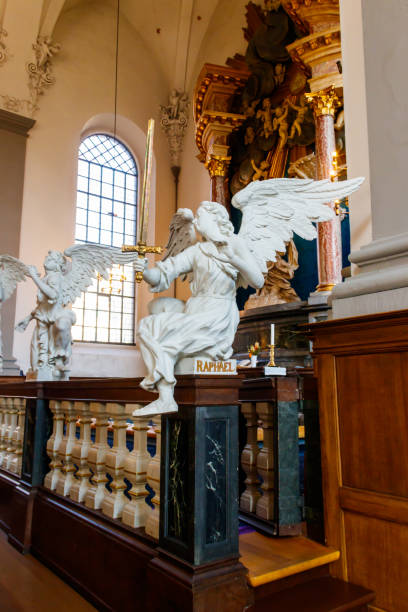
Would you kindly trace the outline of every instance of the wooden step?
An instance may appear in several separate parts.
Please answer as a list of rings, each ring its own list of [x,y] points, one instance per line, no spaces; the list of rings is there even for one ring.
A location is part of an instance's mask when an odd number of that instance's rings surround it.
[[[362,612],[367,610],[367,606],[374,598],[374,593],[362,587],[327,576],[322,578],[316,579],[297,585],[256,601],[253,612],[349,612]]]
[[[254,588],[298,574],[304,573],[315,568],[327,565],[339,558],[340,554],[335,548],[327,547],[301,536],[284,538],[270,538],[255,532],[251,532],[241,535],[239,539],[240,545],[241,562],[248,570],[248,583]]]

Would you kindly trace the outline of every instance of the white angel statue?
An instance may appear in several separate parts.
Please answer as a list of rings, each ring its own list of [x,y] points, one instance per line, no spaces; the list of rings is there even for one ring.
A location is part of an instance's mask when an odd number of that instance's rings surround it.
[[[332,219],[334,214],[327,202],[342,198],[356,190],[364,179],[358,179],[336,182],[301,179],[271,179],[251,183],[232,198],[232,205],[242,211],[241,229],[236,235],[225,207],[215,202],[201,202],[195,218],[190,209],[180,209],[174,216],[170,228],[171,232],[165,258],[150,270],[142,259],[135,263],[135,269],[141,271],[152,292],[165,291],[177,277],[189,277],[192,296],[185,305],[176,299],[174,308],[166,308],[170,298],[164,298],[164,312],[157,308],[140,322],[137,333],[139,345],[148,372],[141,384],[144,389],[159,392],[159,398],[137,412],[137,414],[153,414],[178,411],[173,392],[176,380],[174,374],[175,363],[186,357],[201,357],[214,360],[230,359],[233,351],[232,346],[239,321],[239,314],[236,302],[236,288],[251,286],[259,290],[263,286],[268,262],[275,261],[277,252],[283,252],[295,233],[309,241],[317,236],[313,223]],[[196,231],[202,239],[197,240]]]
[[[0,371],[2,371],[2,366],[4,357],[3,352],[1,322],[1,304],[10,297],[16,288],[17,284],[22,281],[24,281],[28,271],[26,266],[19,260],[9,255],[0,255]]]
[[[72,340],[71,329],[76,319],[75,315],[69,307],[92,283],[98,274],[104,278],[108,278],[108,271],[115,264],[124,264],[134,261],[137,257],[137,253],[123,253],[117,249],[107,246],[91,244],[79,244],[70,247],[63,252],[49,251],[44,262],[45,275],[41,277],[35,266],[27,266],[27,273],[38,287],[36,308],[16,326],[16,330],[24,332],[31,320],[35,320],[36,324],[31,341],[30,369],[26,376],[42,380],[67,380],[69,376],[69,364],[72,352]]]

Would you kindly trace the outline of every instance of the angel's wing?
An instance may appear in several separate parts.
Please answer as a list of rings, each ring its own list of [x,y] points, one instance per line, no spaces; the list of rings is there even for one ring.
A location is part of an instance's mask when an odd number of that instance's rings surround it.
[[[18,282],[24,281],[28,272],[27,266],[19,260],[9,255],[0,255],[0,285],[2,289],[2,299],[5,300],[9,298],[15,289]]]
[[[334,217],[334,211],[325,203],[343,198],[359,188],[365,178],[358,178],[350,180],[335,182],[328,180],[315,181],[311,179],[273,179],[253,182],[235,195],[232,200],[233,206],[241,210],[243,215],[239,236],[244,239],[257,261],[263,273],[267,272],[266,262],[276,260],[276,252],[284,252],[288,241],[292,239],[294,233],[308,240],[314,239],[317,234],[313,223],[330,220]]]
[[[68,263],[62,286],[62,302],[64,306],[74,302],[92,283],[98,274],[107,280],[108,272],[113,265],[118,264],[122,265],[131,263],[138,258],[137,252],[128,252],[124,253],[116,248],[95,244],[78,244],[67,248],[64,252],[65,256],[71,258],[72,261]]]
[[[170,225],[170,233],[168,242],[166,246],[166,254],[163,258],[163,261],[169,257],[174,256],[196,243],[197,239],[193,223],[194,217],[193,213],[190,209],[184,208],[180,208],[173,216]]]

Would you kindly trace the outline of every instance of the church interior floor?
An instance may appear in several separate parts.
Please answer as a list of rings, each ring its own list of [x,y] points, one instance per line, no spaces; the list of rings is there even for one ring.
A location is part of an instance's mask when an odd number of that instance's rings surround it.
[[[54,612],[58,609],[58,612],[90,612],[96,609],[85,600],[75,591],[31,555],[22,555],[9,544],[4,532],[0,531],[0,611],[5,612]]]

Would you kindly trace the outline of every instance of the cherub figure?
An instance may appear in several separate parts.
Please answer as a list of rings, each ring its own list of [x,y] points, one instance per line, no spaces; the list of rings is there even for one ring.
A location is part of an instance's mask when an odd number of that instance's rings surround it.
[[[274,129],[276,129],[272,124],[272,115],[273,111],[271,109],[271,102],[269,98],[264,98],[262,105],[262,109],[257,110],[256,118],[260,118],[263,123],[263,133],[266,138],[270,137],[273,133]]]
[[[302,133],[302,125],[305,119],[306,114],[308,110],[308,107],[305,99],[303,95],[300,102],[300,106],[295,105],[289,100],[287,100],[288,105],[294,110],[297,111],[296,117],[292,124],[290,133],[289,138],[293,139],[297,131],[299,137]]]
[[[252,126],[248,126],[246,129],[244,139],[244,143],[245,145],[249,145],[253,143],[255,139],[255,131],[253,127]]]
[[[175,309],[166,308],[141,320],[137,332],[137,340],[148,372],[141,385],[144,389],[159,393],[158,399],[134,413],[146,415],[177,411],[173,393],[176,380],[174,374],[175,365],[183,358],[194,357],[216,360],[226,360],[233,354],[232,346],[239,320],[236,298],[236,288],[250,286],[260,289],[264,284],[264,276],[268,272],[267,262],[276,260],[276,253],[284,251],[294,232],[306,239],[317,237],[313,222],[329,220],[335,217],[332,209],[323,203],[342,198],[358,188],[363,179],[338,182],[291,179],[272,179],[253,182],[233,196],[232,205],[241,210],[243,216],[239,233],[235,234],[225,207],[216,202],[201,202],[195,217],[190,209],[181,209],[173,217],[166,257],[153,268],[147,268],[147,263],[140,259],[134,263],[135,269],[141,271],[152,292],[157,293],[166,290],[177,277],[185,277],[189,279],[192,296],[183,307],[178,299]]]
[[[268,177],[269,170],[269,166],[270,166],[267,160],[262,160],[259,167],[258,168],[253,160],[251,160],[251,164],[253,168],[255,171],[255,173],[252,178],[252,181],[267,179]]]
[[[30,276],[38,288],[36,308],[16,326],[16,330],[23,332],[33,319],[36,324],[32,337],[30,358],[31,368],[26,376],[40,380],[67,380],[69,376],[69,366],[72,350],[72,340],[71,329],[75,321],[75,315],[69,307],[92,283],[98,274],[106,279],[113,264],[122,264],[134,261],[137,257],[137,253],[123,253],[117,249],[101,245],[79,244],[66,249],[63,253],[56,251],[49,251],[44,261],[44,274],[41,278],[36,266],[26,266],[26,275]]]
[[[278,131],[279,137],[278,145],[278,149],[282,149],[285,145],[288,139],[288,131],[289,127],[287,119],[288,112],[289,108],[285,102],[283,105],[275,108],[273,112],[275,116],[273,120],[273,130]]]

